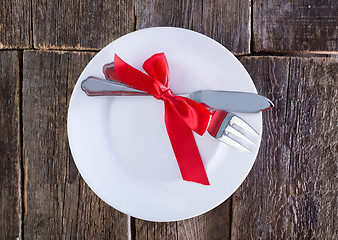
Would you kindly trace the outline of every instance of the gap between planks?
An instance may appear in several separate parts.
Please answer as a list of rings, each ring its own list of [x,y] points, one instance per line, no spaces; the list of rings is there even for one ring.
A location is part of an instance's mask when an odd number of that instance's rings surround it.
[[[248,54],[239,54],[232,52],[231,52],[234,56],[238,57],[255,56],[262,56],[267,57],[272,56],[291,57],[312,58],[334,58],[338,59],[338,51],[336,52],[329,52],[301,51],[299,52],[252,52]],[[54,48],[11,48],[7,49],[0,49],[0,51],[17,51],[22,52],[27,51],[48,52],[60,52],[67,53],[65,52],[74,53],[97,53],[102,50],[100,49],[74,49],[58,48],[52,49]]]
[[[21,159],[20,164],[20,188],[21,206],[20,232],[19,235],[20,239],[24,239],[25,235],[24,234],[24,224],[26,209],[26,199],[27,194],[26,189],[26,183],[27,181],[26,176],[26,172],[24,156],[23,149],[23,51],[19,51],[18,53],[19,63],[19,115],[19,128],[20,126],[19,133],[20,145],[21,149],[20,154]]]

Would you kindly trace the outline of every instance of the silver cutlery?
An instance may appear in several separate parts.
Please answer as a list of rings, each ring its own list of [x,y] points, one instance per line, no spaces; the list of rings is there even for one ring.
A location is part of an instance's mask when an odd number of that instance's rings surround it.
[[[254,144],[248,137],[236,128],[238,127],[246,131],[254,134],[259,135],[251,126],[242,119],[236,115],[228,112],[224,110],[219,110],[211,108],[207,108],[213,113],[209,126],[207,130],[211,136],[220,141],[236,148],[246,151],[250,152],[250,150],[234,138],[241,139],[249,143]],[[149,96],[149,94],[145,92],[135,89],[129,86],[118,81],[113,80],[101,79],[94,77],[89,77],[81,83],[81,87],[84,92],[89,96]],[[113,87],[107,90],[107,87]]]
[[[248,112],[253,113],[268,110],[274,106],[270,100],[263,96],[257,94],[244,92],[219,91],[215,90],[202,90],[191,93],[174,94],[180,96],[184,96],[202,104],[207,107],[220,110],[243,112]],[[134,88],[117,80],[111,79],[102,79],[90,76],[81,83],[82,90],[85,91],[88,96],[150,96],[150,94]]]
[[[247,123],[242,119],[233,113],[229,113],[223,110],[215,110],[217,111],[212,111],[213,115],[207,130],[209,134],[218,140],[229,145],[244,151],[250,152],[250,150],[234,138],[238,138],[243,140],[248,143],[253,144],[255,143],[246,136],[242,132],[235,128],[235,126],[240,128],[252,134],[259,136],[259,134]]]

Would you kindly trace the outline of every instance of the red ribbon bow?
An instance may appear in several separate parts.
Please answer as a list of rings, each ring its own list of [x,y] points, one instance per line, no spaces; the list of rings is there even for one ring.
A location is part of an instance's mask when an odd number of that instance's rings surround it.
[[[191,181],[207,185],[209,185],[209,183],[200,154],[193,135],[192,130],[202,136],[206,131],[211,118],[211,113],[201,104],[185,97],[177,96],[168,88],[169,84],[169,67],[164,53],[160,53],[152,56],[143,63],[143,68],[147,74],[138,70],[126,63],[115,54],[114,59],[114,65],[118,80],[135,88],[146,92],[152,95],[157,99],[164,101],[165,109],[165,122],[170,141],[180,169],[183,179],[187,181]],[[114,73],[110,69],[106,69],[107,77],[113,77]]]

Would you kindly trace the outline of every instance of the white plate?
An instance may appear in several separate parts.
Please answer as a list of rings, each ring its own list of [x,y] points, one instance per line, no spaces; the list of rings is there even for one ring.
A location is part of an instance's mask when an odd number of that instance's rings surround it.
[[[182,180],[177,163],[168,138],[163,118],[164,112],[163,102],[151,97],[89,97],[80,89],[80,83],[89,76],[104,77],[102,70],[103,65],[112,61],[115,53],[128,63],[142,71],[142,63],[155,53],[164,52],[168,60],[170,71],[170,88],[177,93],[194,91],[204,89],[243,91],[256,93],[255,87],[249,75],[237,59],[225,48],[215,41],[201,34],[185,29],[165,27],[140,30],[121,37],[107,46],[94,57],[81,74],[74,89],[70,103],[68,115],[68,132],[70,147],[75,162],[82,176],[91,189],[103,200],[111,206],[122,212],[138,218],[153,221],[170,221],[186,219],[203,213],[217,206],[229,197],[241,184],[249,172],[255,160],[261,139],[257,137],[251,136],[256,145],[250,145],[251,153],[245,152],[229,146],[216,140],[207,133],[201,137],[195,134],[195,138],[203,160],[211,185],[207,186]],[[237,114],[245,120],[261,134],[262,128],[262,120],[261,113],[253,114]]]

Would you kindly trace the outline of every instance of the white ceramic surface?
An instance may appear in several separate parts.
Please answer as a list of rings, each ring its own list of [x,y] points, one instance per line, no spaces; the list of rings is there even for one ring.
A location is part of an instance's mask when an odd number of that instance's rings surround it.
[[[91,189],[102,199],[117,210],[138,218],[153,221],[171,221],[184,219],[199,215],[219,205],[237,189],[249,172],[255,160],[260,142],[260,137],[249,135],[257,145],[247,145],[252,151],[248,153],[229,146],[216,140],[207,133],[202,137],[195,134],[195,138],[201,154],[211,185],[207,186],[195,183],[183,181],[165,129],[163,102],[151,97],[88,97],[80,88],[81,81],[90,76],[104,78],[102,71],[103,65],[112,61],[116,52],[124,61],[141,70],[143,62],[155,53],[164,52],[168,60],[170,71],[170,88],[175,92],[188,92],[205,89],[257,92],[249,75],[237,59],[225,48],[215,41],[201,34],[185,29],[166,27],[160,27],[140,30],[121,37],[107,46],[94,57],[81,74],[72,94],[68,115],[68,134],[71,151],[75,162],[82,176]],[[261,113],[253,114],[236,113],[262,134],[262,120]]]

